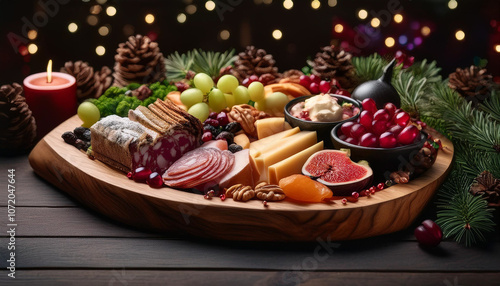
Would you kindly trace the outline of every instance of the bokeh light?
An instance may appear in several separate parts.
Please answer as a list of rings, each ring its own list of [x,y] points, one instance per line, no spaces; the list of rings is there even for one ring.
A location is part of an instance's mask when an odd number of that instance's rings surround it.
[[[385,40],[385,45],[390,48],[391,46],[392,48],[395,44],[395,39],[392,37],[387,37]]]
[[[38,50],[38,46],[36,44],[32,43],[28,45],[28,52],[31,54],[35,54]]]
[[[75,23],[70,23],[68,26],[68,31],[72,33],[75,33],[78,29],[78,25]]]
[[[116,15],[117,11],[115,7],[111,6],[109,6],[108,8],[107,6],[106,13],[108,16],[112,16]]]
[[[380,20],[377,18],[373,18],[370,23],[372,27],[376,28],[380,26]]]
[[[273,38],[277,40],[280,40],[282,38],[282,34],[281,30],[277,29],[273,31],[272,34]]]
[[[336,24],[334,27],[334,31],[337,33],[342,33],[342,32],[344,28],[342,24]]]
[[[427,26],[423,26],[421,29],[421,33],[423,36],[427,36],[431,33],[431,29]]]
[[[289,10],[292,9],[294,4],[292,0],[286,0],[283,2],[283,6],[284,8]]]
[[[311,7],[314,9],[319,9],[321,5],[321,2],[318,0],[313,0],[311,3]]]
[[[207,1],[205,4],[205,8],[209,11],[213,11],[215,9],[216,5],[214,1]]]
[[[37,31],[35,30],[29,30],[27,34],[28,38],[31,40],[33,40],[37,38]]]
[[[395,14],[393,18],[394,20],[394,22],[399,23],[401,23],[403,20],[403,16],[400,14]]]
[[[179,23],[183,23],[186,22],[187,18],[187,17],[184,13],[180,13],[179,15],[178,13],[177,20]]]
[[[230,35],[230,32],[227,30],[222,30],[219,34],[219,35],[222,40],[226,40],[229,39]]]
[[[105,54],[106,50],[102,45],[100,45],[96,47],[95,51],[98,56],[103,56]]]
[[[366,19],[368,16],[368,12],[366,10],[362,9],[358,11],[358,17],[361,19]]]
[[[154,15],[152,14],[147,14],[145,17],[145,22],[149,24],[150,24],[154,23],[155,19]]]
[[[460,41],[461,41],[465,39],[465,35],[464,31],[460,30],[457,30],[455,34],[455,38]]]

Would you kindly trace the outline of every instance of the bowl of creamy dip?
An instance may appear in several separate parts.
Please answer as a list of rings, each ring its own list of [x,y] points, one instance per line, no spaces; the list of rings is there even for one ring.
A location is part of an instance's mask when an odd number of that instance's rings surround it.
[[[286,121],[293,127],[299,127],[301,130],[316,131],[317,133],[318,142],[323,140],[325,148],[334,148],[330,138],[331,131],[335,126],[344,122],[357,119],[361,111],[361,107],[358,101],[345,96],[325,93],[317,95],[299,97],[292,100],[285,106],[284,112]]]

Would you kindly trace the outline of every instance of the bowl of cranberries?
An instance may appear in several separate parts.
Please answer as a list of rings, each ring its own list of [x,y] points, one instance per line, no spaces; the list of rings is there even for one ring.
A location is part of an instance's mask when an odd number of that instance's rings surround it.
[[[323,141],[326,148],[333,148],[330,137],[331,130],[336,126],[350,120],[355,120],[359,115],[361,106],[359,102],[346,96],[331,94],[322,94],[313,96],[311,95],[298,97],[290,101],[285,107],[284,113],[286,121],[293,127],[298,127],[303,131],[316,131],[317,133],[318,142]],[[306,100],[313,100],[318,97],[330,97],[335,107],[328,103],[328,108],[333,108],[334,112],[324,112],[319,106],[325,107],[324,102],[318,101],[312,106],[314,110],[305,105]],[[329,118],[333,118],[331,122]]]
[[[331,132],[331,138],[333,145],[336,149],[350,149],[352,159],[356,161],[359,160],[364,160],[368,161],[374,170],[385,173],[395,171],[399,168],[408,164],[423,146],[427,138],[427,134],[419,129],[412,121],[408,113],[398,108],[393,103],[386,103],[383,108],[377,109],[375,102],[371,99],[365,99],[362,103],[363,110],[357,119],[352,121],[342,123],[335,127]]]

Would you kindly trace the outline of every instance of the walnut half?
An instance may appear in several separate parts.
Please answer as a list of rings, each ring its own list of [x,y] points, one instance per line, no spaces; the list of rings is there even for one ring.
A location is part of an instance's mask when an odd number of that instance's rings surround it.
[[[231,110],[228,114],[228,118],[230,122],[238,122],[246,134],[256,137],[256,129],[254,124],[256,120],[268,117],[270,116],[267,113],[260,111],[250,105],[246,104],[238,105],[233,106]]]
[[[285,199],[286,196],[282,189],[277,185],[271,184],[265,183],[267,182],[264,182],[260,183],[255,187],[256,197],[261,200],[270,201],[279,201]]]

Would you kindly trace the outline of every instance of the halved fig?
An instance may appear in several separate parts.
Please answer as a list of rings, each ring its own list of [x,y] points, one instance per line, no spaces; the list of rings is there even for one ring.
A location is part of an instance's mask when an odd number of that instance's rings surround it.
[[[354,192],[359,192],[371,182],[373,177],[373,172],[365,160],[361,163],[352,162],[345,151],[333,150],[323,150],[317,152],[310,156],[303,166],[302,171],[304,175],[308,176],[329,187],[335,196],[351,195]]]

